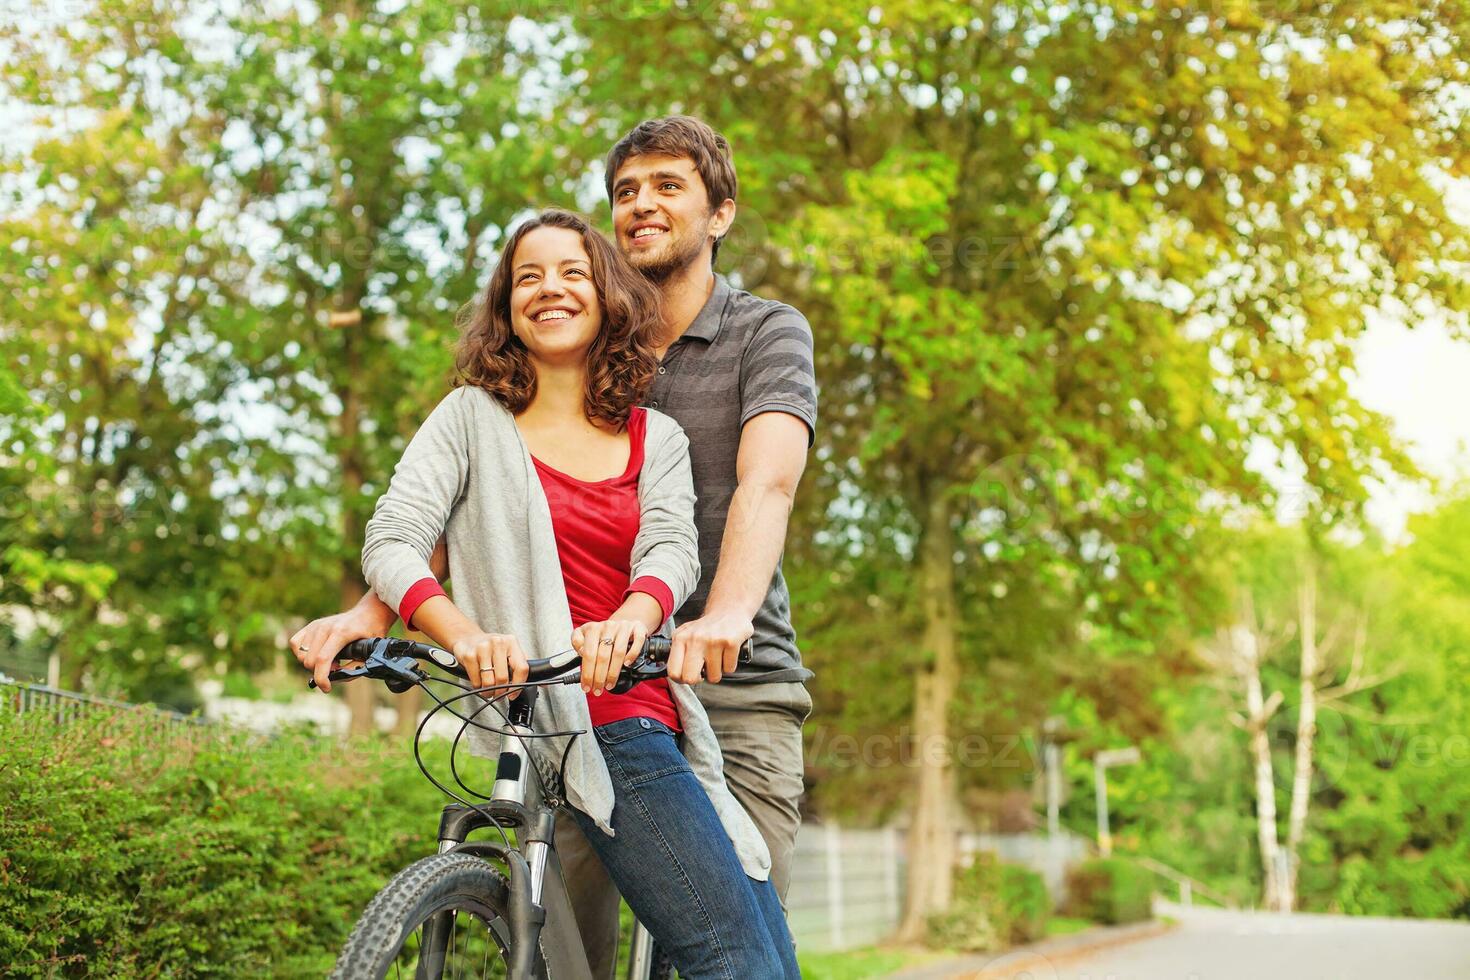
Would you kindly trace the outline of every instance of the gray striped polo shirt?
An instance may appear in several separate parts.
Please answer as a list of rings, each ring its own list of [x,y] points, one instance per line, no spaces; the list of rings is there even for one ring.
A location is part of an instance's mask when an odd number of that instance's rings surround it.
[[[805,317],[792,307],[733,288],[718,274],[713,292],[689,328],[667,350],[645,403],[677,420],[689,438],[695,492],[701,573],[698,585],[677,613],[678,622],[700,618],[716,571],[730,502],[737,485],[736,464],[742,426],[753,416],[770,411],[786,412],[806,423],[810,439],[816,424],[817,392],[813,362],[814,338]],[[754,618],[755,646],[753,662],[727,677],[734,682],[803,682],[813,675],[802,665],[791,621],[790,597],[779,561],[764,601]]]

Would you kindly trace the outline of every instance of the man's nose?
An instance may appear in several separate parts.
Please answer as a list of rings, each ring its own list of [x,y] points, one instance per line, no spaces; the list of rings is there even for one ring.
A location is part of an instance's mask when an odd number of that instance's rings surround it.
[[[646,184],[638,188],[634,203],[635,213],[646,213],[653,210],[654,206],[654,201],[652,191]]]

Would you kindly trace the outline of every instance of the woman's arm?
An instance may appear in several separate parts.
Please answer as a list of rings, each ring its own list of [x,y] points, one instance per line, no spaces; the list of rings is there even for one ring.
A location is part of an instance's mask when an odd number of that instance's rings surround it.
[[[669,604],[664,616],[672,615],[697,586],[700,574],[697,531],[694,520],[695,497],[687,438],[674,420],[650,412],[646,434],[644,467],[639,480],[640,523],[631,558],[631,592],[643,591]]]
[[[428,561],[468,483],[470,444],[466,396],[474,393],[462,387],[447,395],[427,418],[405,450],[365,530],[361,565],[368,585],[384,603],[404,615],[404,598],[419,582],[438,582]]]
[[[694,522],[695,498],[687,437],[672,419],[650,414],[644,471],[640,479],[641,523],[633,554],[632,587],[656,594],[656,582],[666,587],[669,594],[661,599],[670,603],[665,615],[675,612],[699,583],[698,531]],[[669,679],[691,684],[700,682],[705,663],[685,656],[675,633],[675,645],[669,660]]]
[[[471,685],[477,687],[524,682],[529,674],[528,659],[514,635],[487,633],[462,613],[447,596],[440,594],[425,599],[413,614],[415,628],[425,633],[439,646],[452,652],[466,671]]]

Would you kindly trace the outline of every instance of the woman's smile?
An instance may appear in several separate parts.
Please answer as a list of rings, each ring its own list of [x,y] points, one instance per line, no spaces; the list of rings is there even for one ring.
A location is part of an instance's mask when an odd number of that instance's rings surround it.
[[[584,356],[601,328],[602,312],[589,258],[578,231],[558,227],[539,227],[526,234],[515,248],[512,293],[513,327],[533,359],[546,363]]]

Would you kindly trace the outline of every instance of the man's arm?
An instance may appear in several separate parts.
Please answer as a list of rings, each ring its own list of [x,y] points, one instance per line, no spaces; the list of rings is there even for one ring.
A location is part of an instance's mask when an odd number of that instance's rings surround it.
[[[397,611],[385,603],[370,589],[353,607],[340,613],[314,620],[291,636],[289,641],[292,652],[304,665],[309,657],[316,668],[318,686],[324,691],[330,691],[330,683],[326,678],[326,672],[340,650],[354,640],[387,635],[399,617]],[[441,534],[429,560],[430,567],[436,579],[443,583],[448,577],[447,539]]]
[[[804,420],[783,411],[769,411],[753,416],[742,428],[737,457],[737,487],[730,506],[722,538],[720,558],[702,618],[677,627],[669,663],[670,678],[696,684],[703,669],[705,679],[716,682],[735,669],[740,646],[753,635],[753,618],[763,603],[782,552],[794,496],[805,465],[810,433]]]

